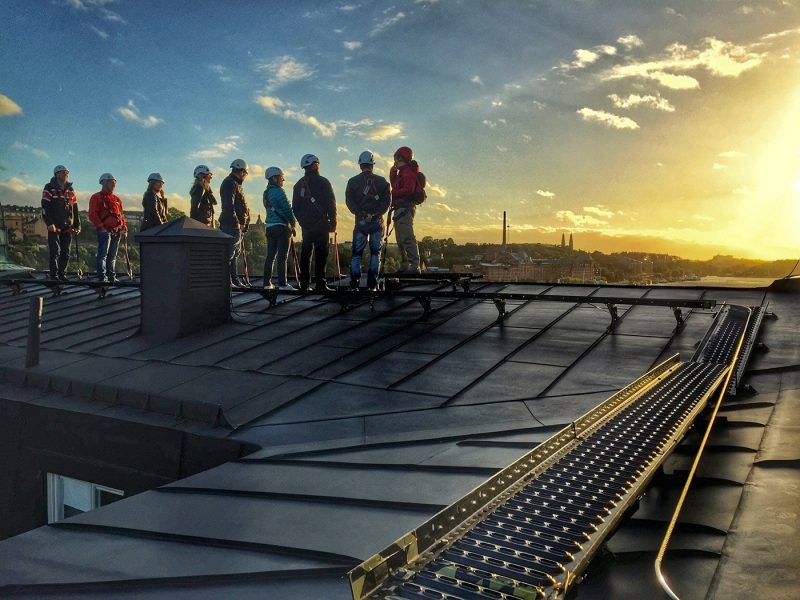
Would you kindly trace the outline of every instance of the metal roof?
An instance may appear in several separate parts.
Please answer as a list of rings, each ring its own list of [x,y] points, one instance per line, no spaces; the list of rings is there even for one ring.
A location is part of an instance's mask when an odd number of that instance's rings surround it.
[[[0,286],[0,360],[5,366],[0,398],[162,425],[255,444],[262,449],[244,458],[59,523],[0,542],[0,591],[49,597],[214,597],[349,598],[345,572],[422,522],[668,356],[678,352],[687,360],[713,320],[713,310],[692,309],[679,334],[670,308],[622,305],[614,331],[606,307],[582,303],[508,301],[502,323],[493,303],[476,299],[434,299],[428,316],[412,298],[388,297],[346,310],[317,296],[291,296],[270,309],[257,293],[234,296],[232,323],[160,345],[138,337],[139,298],[137,289],[120,288],[101,299],[90,289],[66,286],[60,296],[46,298],[40,366],[23,369],[28,297],[43,290],[26,285],[19,296]],[[763,306],[779,317],[765,322],[762,338],[770,352],[754,353],[748,378],[756,394],[738,396],[726,404],[665,566],[688,598],[740,590],[757,582],[753,567],[783,574],[773,596],[798,583],[796,569],[784,571],[800,547],[789,535],[783,552],[754,549],[762,537],[744,535],[766,508],[782,501],[789,507],[800,451],[796,436],[800,351],[798,290],[779,294],[762,289],[662,288],[483,284],[480,289],[538,293],[716,300]],[[612,554],[592,568],[578,590],[578,597],[638,598],[653,593],[652,562],[697,436],[692,433],[668,462],[637,510],[607,544]],[[777,536],[790,519],[776,512],[764,530]]]

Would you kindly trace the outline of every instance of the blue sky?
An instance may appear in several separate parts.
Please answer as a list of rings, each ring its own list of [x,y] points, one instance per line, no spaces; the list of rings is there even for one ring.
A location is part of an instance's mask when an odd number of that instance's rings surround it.
[[[0,79],[0,202],[35,204],[56,163],[68,164],[84,208],[101,172],[113,171],[127,208],[138,210],[149,172],[161,172],[174,205],[185,208],[194,165],[209,164],[219,185],[232,159],[243,158],[253,166],[245,189],[254,211],[262,210],[263,168],[280,165],[292,183],[299,175],[299,158],[308,151],[320,156],[322,173],[331,179],[343,209],[344,183],[355,171],[354,159],[365,148],[378,153],[381,173],[400,144],[412,147],[430,181],[429,200],[418,212],[418,234],[464,241],[499,241],[503,209],[509,211],[510,241],[560,242],[561,231],[574,232],[577,246],[586,249],[659,251],[704,258],[718,252],[765,258],[796,257],[800,212],[800,147],[796,135],[800,122],[800,3],[796,0],[696,0],[677,2],[574,0],[408,0],[389,2],[152,2],[148,0],[6,0],[1,4],[3,75]]]

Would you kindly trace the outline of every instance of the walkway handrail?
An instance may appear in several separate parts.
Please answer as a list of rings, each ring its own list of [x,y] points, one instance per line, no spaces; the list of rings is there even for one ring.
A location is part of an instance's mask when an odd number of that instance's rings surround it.
[[[719,394],[710,419],[684,486],[654,562],[654,568],[659,584],[665,593],[673,600],[680,600],[679,596],[670,588],[662,569],[662,563],[673,532],[694,477],[723,399],[727,393],[731,378],[733,374],[735,365],[745,340],[745,335],[752,313],[748,308],[748,317],[733,356],[729,364],[724,383],[720,388]]]

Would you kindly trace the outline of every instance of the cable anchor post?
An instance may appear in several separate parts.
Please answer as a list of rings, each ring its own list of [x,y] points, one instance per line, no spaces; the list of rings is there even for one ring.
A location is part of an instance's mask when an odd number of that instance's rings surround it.
[[[677,307],[673,307],[673,311],[676,321],[676,326],[673,333],[680,333],[684,329],[685,325],[685,320],[681,308],[676,306]]]
[[[618,313],[618,309],[616,304],[608,303],[606,306],[608,310],[611,317],[611,322],[609,326],[608,330],[611,331],[615,330],[617,324],[620,319]]]
[[[499,298],[493,298],[493,302],[498,312],[498,316],[497,321],[499,323],[503,322],[504,318],[506,314],[506,304],[505,299]]]

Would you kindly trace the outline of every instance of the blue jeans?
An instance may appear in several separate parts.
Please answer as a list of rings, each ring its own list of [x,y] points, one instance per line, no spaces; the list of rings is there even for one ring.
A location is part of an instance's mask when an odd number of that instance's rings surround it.
[[[271,226],[266,228],[267,248],[267,252],[264,267],[264,286],[269,285],[272,275],[273,265],[277,256],[277,266],[276,268],[279,286],[284,286],[287,282],[287,258],[290,240],[289,228],[282,225]]]
[[[233,238],[232,243],[232,247],[229,254],[229,273],[232,281],[238,279],[237,260],[241,252],[242,235],[239,229],[231,225],[220,225],[220,230]]]
[[[352,255],[350,268],[351,274],[351,285],[357,286],[361,276],[361,265],[363,252],[368,242],[370,251],[370,258],[368,270],[367,287],[371,288],[377,286],[377,277],[379,265],[381,246],[381,240],[384,231],[382,221],[373,221],[369,223],[362,221],[357,221],[353,232]]]
[[[98,246],[96,260],[97,277],[102,281],[106,278],[111,279],[115,277],[115,264],[121,235],[117,234],[112,234],[107,231],[97,231]]]

